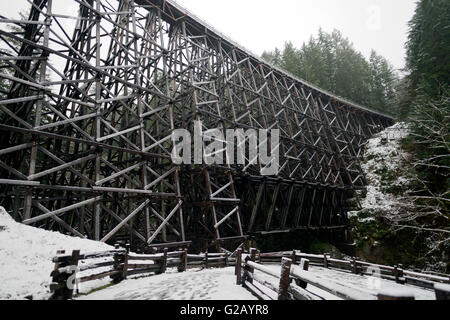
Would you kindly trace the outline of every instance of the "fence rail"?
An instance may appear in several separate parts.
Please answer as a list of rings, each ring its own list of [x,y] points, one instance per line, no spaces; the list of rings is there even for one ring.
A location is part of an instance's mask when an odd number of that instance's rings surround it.
[[[345,300],[374,300],[374,295],[369,293],[365,290],[337,283],[332,283],[308,271],[309,266],[316,266],[363,275],[374,275],[374,270],[380,278],[394,281],[400,284],[409,284],[435,291],[437,300],[450,300],[450,277],[448,276],[422,273],[404,270],[401,265],[393,266],[380,265],[361,261],[354,257],[350,260],[343,260],[331,258],[329,254],[318,255],[302,253],[296,250],[288,252],[260,253],[255,249],[251,249],[249,255],[243,256],[242,250],[238,250],[236,259],[235,270],[237,278],[237,283],[245,287],[257,297],[262,300],[319,300],[323,298],[306,289],[309,284],[313,286]],[[406,294],[400,295],[380,292],[376,297],[380,300],[414,300],[414,296]],[[274,263],[281,264],[281,273],[276,272],[265,265]],[[255,273],[255,270],[272,277],[275,282],[269,281]],[[291,266],[298,264],[301,268],[291,268]]]

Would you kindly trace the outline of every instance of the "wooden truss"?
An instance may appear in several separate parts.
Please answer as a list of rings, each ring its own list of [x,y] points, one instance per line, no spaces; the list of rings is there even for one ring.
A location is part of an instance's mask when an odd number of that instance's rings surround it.
[[[19,32],[0,27],[0,78],[5,85],[0,88],[0,202],[17,220],[27,224],[108,242],[127,236],[135,245],[173,242],[204,241],[220,246],[224,241],[239,239],[250,233],[310,228],[335,228],[346,224],[347,199],[355,188],[364,187],[365,181],[359,163],[367,138],[393,123],[392,119],[339,98],[269,65],[216,31],[170,0],[73,0],[79,7],[79,15],[69,16],[53,13],[53,0],[27,0],[32,5],[28,20],[14,21],[1,16],[1,25],[15,25]],[[259,165],[234,165],[228,161],[223,165],[175,165],[171,159],[173,130],[182,128],[194,131],[194,121],[201,121],[204,129],[279,129],[281,133],[280,150],[280,173],[274,177],[261,177]]]

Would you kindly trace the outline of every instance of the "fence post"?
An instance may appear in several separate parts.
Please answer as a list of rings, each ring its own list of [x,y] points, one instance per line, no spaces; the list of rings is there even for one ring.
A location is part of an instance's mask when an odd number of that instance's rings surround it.
[[[168,250],[168,248],[164,248],[163,251],[163,259],[161,263],[161,268],[159,273],[162,274],[166,272],[167,266]]]
[[[187,249],[183,249],[183,251],[180,251],[181,256],[180,257],[180,263],[178,267],[178,272],[183,272],[187,270]]]
[[[324,268],[328,268],[328,260],[327,253],[324,253]]]
[[[229,255],[228,252],[225,252],[225,257],[224,266],[227,267],[229,266],[229,259],[228,261],[229,257],[228,259]]]
[[[57,271],[61,264],[60,262],[55,262],[54,270],[53,270],[51,274],[52,278],[52,282],[50,286],[50,288],[53,293],[50,299],[51,300],[56,300],[60,299],[61,295],[62,288],[59,287],[63,284],[60,280],[61,276],[57,274]],[[65,250],[57,250],[56,255],[61,255],[65,253]]]
[[[73,250],[72,255],[70,266],[71,266],[75,268],[73,271],[72,275],[76,275],[79,259],[80,254],[80,250]],[[67,288],[67,295],[66,299],[72,299],[73,293],[73,288],[71,289]],[[76,278],[74,278],[74,285],[76,285]]]
[[[308,271],[309,269],[309,260],[307,259],[301,259],[300,265],[303,265],[303,269],[304,271]],[[296,284],[300,287],[304,289],[308,288],[307,287],[307,282],[303,281],[299,279],[295,279]]]
[[[251,248],[250,251],[250,255],[251,261],[255,262],[256,260],[256,255],[257,249],[253,248]]]
[[[296,252],[296,250],[293,250],[292,255],[292,263],[295,264],[297,263]]]
[[[55,269],[52,273],[52,280],[54,283],[51,287],[53,294],[49,300],[67,300],[72,299],[73,293],[73,287],[69,289],[69,285],[68,281],[70,277],[76,274],[76,269],[78,265],[80,250],[73,250],[72,255],[70,259],[64,262],[55,264]],[[62,267],[75,267],[75,268],[70,275],[68,272],[59,273],[58,269]],[[62,254],[66,252],[62,250],[56,252],[58,254]],[[74,278],[74,284],[76,284],[76,279]]]
[[[289,286],[291,281],[290,274],[291,264],[292,266],[292,260],[288,258],[283,257],[282,259],[281,272],[278,295],[278,300],[289,300],[289,296],[288,289]]]
[[[394,274],[396,283],[403,284],[405,284],[406,281],[405,280],[403,277],[403,265],[401,264],[394,266]]]
[[[353,257],[352,260],[353,273],[356,274],[358,274],[358,270],[356,257]]]
[[[184,250],[183,258],[184,270],[182,271],[186,271],[188,268],[188,250],[186,247]]]
[[[253,275],[255,269],[249,266],[248,267],[247,261],[251,260],[249,261],[255,262],[256,256],[256,250],[255,248],[251,248],[250,251],[250,256],[247,256],[245,260],[244,269],[244,276],[242,280],[242,283],[245,287],[245,281],[248,281],[249,283],[253,283],[253,277],[254,276],[250,276],[251,273]]]
[[[127,254],[125,250],[125,253],[116,252],[113,257],[114,261],[113,267],[115,271],[119,271],[119,273],[110,276],[114,283],[118,283],[122,281],[124,278],[124,271],[126,260],[128,255]],[[120,249],[120,245],[119,244],[115,244],[115,250],[119,250]],[[121,264],[123,264],[122,268]]]
[[[262,259],[260,250],[257,250],[258,259],[258,263],[262,264]]]
[[[235,270],[235,274],[237,277],[236,284],[239,285],[241,284],[242,276],[241,269],[242,265],[242,249],[238,247],[236,255]]]
[[[208,250],[206,250],[205,255],[205,268],[208,269]]]
[[[125,256],[124,254],[123,261],[122,278],[122,279],[126,279],[127,278],[128,268],[128,264],[130,249],[130,245],[128,242],[125,247],[126,249]]]

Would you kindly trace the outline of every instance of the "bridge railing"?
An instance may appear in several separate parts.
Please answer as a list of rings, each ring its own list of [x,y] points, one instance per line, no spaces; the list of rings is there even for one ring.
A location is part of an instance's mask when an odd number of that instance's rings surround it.
[[[131,253],[128,246],[122,249],[117,244],[115,249],[107,251],[86,253],[80,254],[80,250],[74,250],[71,254],[67,254],[63,251],[58,251],[56,256],[52,260],[55,264],[54,270],[51,273],[52,281],[50,285],[50,289],[52,293],[51,300],[67,300],[73,297],[74,290],[79,283],[102,279],[109,277],[113,283],[118,283],[130,276],[143,274],[141,275],[161,274],[166,272],[168,268],[177,268],[178,272],[183,272],[192,268],[207,268],[226,267],[230,265],[234,265],[234,258],[230,257],[229,253],[218,253],[188,254],[187,249],[170,252],[165,248],[162,253],[148,255]]]
[[[251,249],[249,255],[244,255],[240,249],[236,258],[235,271],[237,278],[237,283],[243,286],[261,300],[319,300],[323,298],[306,289],[309,284],[334,296],[347,300],[370,300],[378,298],[380,300],[413,300],[414,296],[406,294],[399,295],[388,292],[380,292],[376,297],[365,290],[325,280],[308,271],[309,266],[315,266],[349,272],[362,275],[374,275],[374,270],[378,277],[402,284],[409,284],[436,291],[436,299],[441,300],[450,299],[450,277],[446,275],[427,274],[404,270],[399,266],[392,267],[383,265],[368,263],[357,259],[347,260],[333,259],[327,254],[320,255],[303,253],[295,250],[291,252],[259,253],[256,249]],[[281,264],[281,275],[267,266],[271,264]],[[272,281],[268,280],[267,276],[272,277]]]

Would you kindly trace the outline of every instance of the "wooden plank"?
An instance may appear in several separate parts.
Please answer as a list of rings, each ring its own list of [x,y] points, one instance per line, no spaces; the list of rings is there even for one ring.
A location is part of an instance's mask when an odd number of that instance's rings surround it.
[[[316,276],[306,271],[300,270],[297,268],[291,268],[291,275],[314,286],[326,291],[330,293],[346,300],[373,300],[375,297],[363,291],[348,287],[341,283],[335,282],[331,285],[329,281],[322,278]]]
[[[264,182],[260,185],[256,199],[256,202],[252,210],[252,212],[249,224],[248,231],[253,231],[256,218],[257,214],[258,213],[265,187],[266,182]]]
[[[236,254],[235,272],[236,278],[237,276],[236,283],[238,285],[240,285],[242,281],[242,267],[241,269],[242,263],[242,249],[240,248],[238,248]]]
[[[289,292],[293,295],[296,300],[324,300],[324,299],[316,295],[315,295],[308,291],[298,286],[291,284],[290,289],[289,287]]]
[[[245,287],[254,295],[260,300],[266,300],[268,301],[273,300],[272,298],[267,295],[251,283],[247,281],[245,281],[244,284]]]
[[[148,264],[140,263],[141,264],[133,263],[128,263],[128,270],[139,269],[149,269],[154,268],[156,271],[156,269],[160,270],[162,266],[162,264],[152,264],[146,263]]]
[[[82,201],[63,208],[44,214],[22,221],[23,224],[31,224],[40,221],[44,219],[64,213],[87,205],[98,201],[102,200],[102,197],[97,197]]]
[[[292,260],[287,258],[282,258],[281,271],[279,286],[278,296],[278,300],[289,300],[289,296],[288,289],[289,286],[291,281],[290,277],[290,273],[292,262]]]
[[[105,236],[99,241],[104,242],[106,242],[108,240],[124,226],[130,220],[137,214],[147,206],[148,206],[151,201],[152,200],[146,200],[137,208],[124,219],[112,230]]]
[[[268,215],[266,221],[265,227],[266,231],[269,231],[271,225],[273,213],[275,209],[277,202],[279,192],[281,185],[282,184],[277,184],[277,185],[275,188],[275,189],[272,200],[272,204],[269,210]]]
[[[111,276],[116,275],[120,273],[120,271],[112,270],[108,271],[96,274],[82,277],[79,279],[80,283],[86,282],[89,281],[101,279]]]

